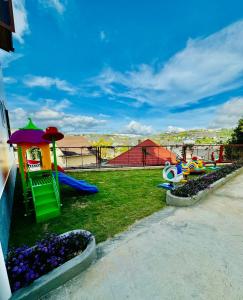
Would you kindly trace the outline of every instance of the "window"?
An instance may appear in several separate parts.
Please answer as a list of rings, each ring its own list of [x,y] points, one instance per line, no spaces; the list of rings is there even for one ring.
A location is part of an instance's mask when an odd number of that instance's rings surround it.
[[[12,34],[15,31],[14,26],[14,22],[12,6],[12,0],[0,0],[0,39],[1,43],[0,44],[0,48],[6,51],[14,51],[13,45]]]
[[[14,23],[12,5],[12,1],[10,0],[0,0],[0,25],[6,29],[12,32],[14,32]]]

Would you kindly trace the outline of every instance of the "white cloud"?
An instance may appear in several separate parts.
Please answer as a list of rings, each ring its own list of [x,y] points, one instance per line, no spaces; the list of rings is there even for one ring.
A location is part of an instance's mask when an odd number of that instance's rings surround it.
[[[88,129],[98,127],[106,124],[107,122],[106,120],[100,119],[95,118],[91,116],[80,115],[68,114],[64,114],[63,118],[59,121],[60,127],[61,125],[64,129],[67,126],[71,127],[74,129]]]
[[[0,51],[0,63],[2,67],[3,68],[7,68],[11,62],[12,62],[22,57],[23,55],[18,53],[18,54],[13,52],[9,52],[3,51],[1,48]]]
[[[55,110],[62,110],[67,108],[71,106],[71,102],[69,100],[65,99],[63,99],[63,100],[56,104],[55,108],[57,109]]]
[[[102,41],[106,40],[107,35],[106,34],[104,31],[100,31],[100,40]]]
[[[52,8],[56,10],[59,14],[63,14],[64,10],[65,12],[65,7],[66,1],[58,0],[39,0],[39,3],[43,5],[46,8]]]
[[[63,113],[60,113],[59,111],[51,109],[52,108],[45,107],[40,110],[36,112],[35,111],[34,117],[35,115],[35,119],[42,120],[57,120],[63,117]]]
[[[231,99],[216,109],[215,114],[215,116],[210,125],[211,128],[227,128],[236,126],[239,119],[243,117],[243,97],[237,97],[239,98],[235,98]]]
[[[243,21],[239,21],[207,37],[195,39],[189,39],[185,48],[169,59],[164,65],[160,66],[140,65],[134,70],[123,73],[115,71],[110,68],[105,69],[100,75],[92,79],[93,84],[98,86],[104,94],[115,97],[121,97],[142,103],[148,103],[155,106],[163,105],[168,107],[190,103],[194,103],[201,99],[227,91],[234,89],[243,85]],[[123,93],[116,85],[123,86]]]
[[[14,108],[18,106],[34,108],[38,107],[40,102],[35,99],[31,99],[29,94],[24,96],[13,93],[9,93],[7,97],[9,104],[10,108]]]
[[[132,120],[125,128],[125,131],[130,134],[144,135],[151,134],[153,131],[152,127],[147,125],[142,124],[136,121]]]
[[[217,110],[217,106],[212,106],[206,107],[206,106],[200,108],[173,113],[171,112],[167,112],[159,115],[157,109],[155,117],[153,109],[149,116],[144,115],[143,121],[149,124],[151,123],[154,128],[159,131],[164,131],[168,130],[168,124],[173,124],[173,128],[187,129],[185,130],[192,129],[207,128],[216,114]]]
[[[64,91],[70,94],[75,94],[77,91],[78,90],[67,82],[68,81],[63,80],[55,79],[55,84],[57,89]]]
[[[49,126],[56,126],[65,132],[69,131],[79,133],[83,131],[81,130],[88,130],[102,126],[104,126],[107,122],[106,120],[100,119],[94,118],[96,117],[82,115],[78,115],[62,112],[49,108],[45,107],[43,108],[37,112],[33,113],[33,119],[42,124],[42,127]]]
[[[58,78],[54,78],[45,76],[41,76],[27,75],[24,79],[23,81],[25,85],[32,88],[35,87],[50,88],[54,86],[58,89],[66,92],[70,94],[74,94],[77,93],[77,89],[65,80],[62,80]]]
[[[185,129],[180,127],[173,126],[169,125],[171,126],[168,126],[166,132],[171,133],[176,133],[185,131]]]
[[[16,120],[17,121],[25,121],[26,118],[27,120],[27,112],[22,108],[17,108],[10,111],[10,118],[12,118]]]
[[[27,16],[27,12],[25,6],[25,0],[13,0],[13,10],[15,26],[15,31],[14,36],[22,45],[24,42],[23,36],[28,33],[30,32],[29,27]]]
[[[41,107],[32,106],[28,106],[28,111],[22,107],[15,108],[10,110],[10,117],[11,123],[13,128],[18,128],[24,125],[27,121],[28,116],[32,118],[41,128],[45,128],[49,126],[56,126],[64,132],[72,132],[81,133],[83,130],[88,131],[91,129],[96,129],[104,126],[107,122],[107,120],[90,116],[69,113],[65,111],[67,107],[69,107],[71,103],[66,99],[58,102],[52,99],[39,99],[38,103],[44,103]]]
[[[6,84],[12,84],[17,82],[17,80],[15,78],[11,77],[3,77],[3,82]]]
[[[111,115],[103,114],[104,113],[99,113],[98,116],[104,118],[111,118]]]

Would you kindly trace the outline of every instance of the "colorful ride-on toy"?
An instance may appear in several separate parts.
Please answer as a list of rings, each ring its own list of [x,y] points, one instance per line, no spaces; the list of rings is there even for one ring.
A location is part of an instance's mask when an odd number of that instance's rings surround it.
[[[189,170],[190,174],[202,174],[206,173],[206,168],[205,168],[202,160],[197,158],[198,157],[193,157],[191,161],[187,163],[187,166]]]
[[[167,190],[175,189],[174,188],[174,183],[182,183],[187,181],[184,179],[183,170],[181,163],[179,163],[175,166],[170,165],[170,162],[166,162],[163,171],[163,178],[170,182],[159,184],[158,187],[161,187]]]

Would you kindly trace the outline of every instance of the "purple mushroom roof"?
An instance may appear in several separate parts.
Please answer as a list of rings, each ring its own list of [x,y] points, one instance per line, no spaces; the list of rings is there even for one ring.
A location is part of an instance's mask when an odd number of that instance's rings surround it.
[[[8,141],[8,143],[13,144],[22,144],[20,143],[34,144],[49,143],[51,142],[42,138],[45,133],[42,129],[38,128],[32,121],[30,117],[28,123],[25,127],[21,128],[13,133]]]
[[[33,144],[50,143],[50,141],[43,139],[42,136],[43,136],[45,132],[42,130],[32,130],[34,129],[24,130],[21,129],[13,133],[8,141],[8,143],[13,144],[19,144],[24,143]]]

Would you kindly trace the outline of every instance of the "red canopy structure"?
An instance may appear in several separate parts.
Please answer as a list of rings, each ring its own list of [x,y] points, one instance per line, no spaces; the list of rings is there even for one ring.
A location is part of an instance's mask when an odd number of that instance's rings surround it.
[[[176,154],[170,151],[149,139],[147,139],[125,152],[110,160],[109,159],[108,165],[135,166],[143,166],[148,165],[146,166],[164,165],[167,160],[172,164],[176,164]]]

